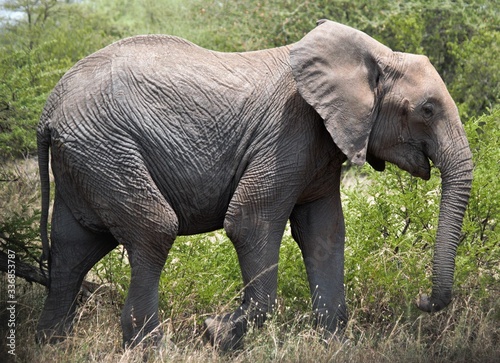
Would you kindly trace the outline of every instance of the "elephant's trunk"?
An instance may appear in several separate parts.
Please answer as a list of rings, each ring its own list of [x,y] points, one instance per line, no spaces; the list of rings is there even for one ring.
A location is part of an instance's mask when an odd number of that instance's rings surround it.
[[[417,304],[421,310],[428,312],[438,311],[447,306],[451,301],[455,264],[455,257],[461,233],[463,219],[470,194],[472,179],[472,155],[461,124],[457,129],[460,134],[441,143],[440,150],[431,158],[441,171],[442,183],[442,192],[438,225],[433,263],[433,284],[431,297],[422,294]]]

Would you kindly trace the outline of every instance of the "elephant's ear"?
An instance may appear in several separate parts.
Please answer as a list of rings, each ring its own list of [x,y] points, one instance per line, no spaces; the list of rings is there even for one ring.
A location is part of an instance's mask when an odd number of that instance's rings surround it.
[[[334,22],[322,20],[319,25],[298,42],[291,46],[290,58],[293,73],[298,90],[307,103],[311,105],[323,119],[327,129],[336,144],[348,158],[355,164],[362,165],[366,160],[368,141],[374,119],[376,90],[382,73],[381,61],[389,56],[392,51],[364,33],[349,27]]]

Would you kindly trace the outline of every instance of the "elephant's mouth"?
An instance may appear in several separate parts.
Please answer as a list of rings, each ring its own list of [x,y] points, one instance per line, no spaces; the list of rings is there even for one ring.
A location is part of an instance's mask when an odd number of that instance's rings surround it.
[[[413,163],[411,162],[408,163],[408,167],[407,169],[403,167],[403,169],[409,172],[413,176],[421,178],[424,180],[430,180],[431,168],[429,160],[424,154],[420,154],[414,161]]]
[[[391,148],[390,152],[384,155],[380,158],[374,156],[370,154],[367,155],[367,161],[378,171],[383,171],[385,167],[385,160],[394,164],[411,174],[413,176],[421,178],[424,180],[430,180],[431,170],[430,160],[424,152],[415,148],[410,149],[401,147],[392,149]]]

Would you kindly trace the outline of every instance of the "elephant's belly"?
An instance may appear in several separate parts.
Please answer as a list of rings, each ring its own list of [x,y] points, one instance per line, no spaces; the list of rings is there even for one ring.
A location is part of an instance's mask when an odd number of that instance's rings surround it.
[[[192,213],[178,213],[179,223],[179,228],[178,235],[190,235],[208,232],[219,229],[223,228],[223,224],[225,216],[225,213],[221,213],[217,211],[199,211]]]
[[[222,228],[230,197],[230,196],[213,190],[206,193],[204,192],[196,194],[187,195],[183,197],[178,196],[172,200],[171,205],[177,216],[179,224],[178,235],[189,235],[207,232]]]

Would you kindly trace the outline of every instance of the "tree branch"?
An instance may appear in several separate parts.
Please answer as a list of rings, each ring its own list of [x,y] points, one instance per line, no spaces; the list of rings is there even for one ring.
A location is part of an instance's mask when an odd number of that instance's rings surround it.
[[[35,282],[48,287],[48,280],[46,276],[42,272],[39,268],[36,267],[16,259],[15,262],[15,275],[24,279],[29,282]],[[8,255],[4,252],[0,250],[0,271],[8,272],[9,260]]]
[[[49,280],[42,272],[39,268],[29,264],[16,259],[15,262],[15,275],[24,279],[29,282],[33,282],[38,283],[46,287],[48,287]],[[90,296],[93,293],[98,290],[101,285],[100,284],[84,280],[81,287],[81,293],[86,297]],[[8,272],[9,260],[8,255],[4,252],[0,250],[0,271],[7,273]]]

